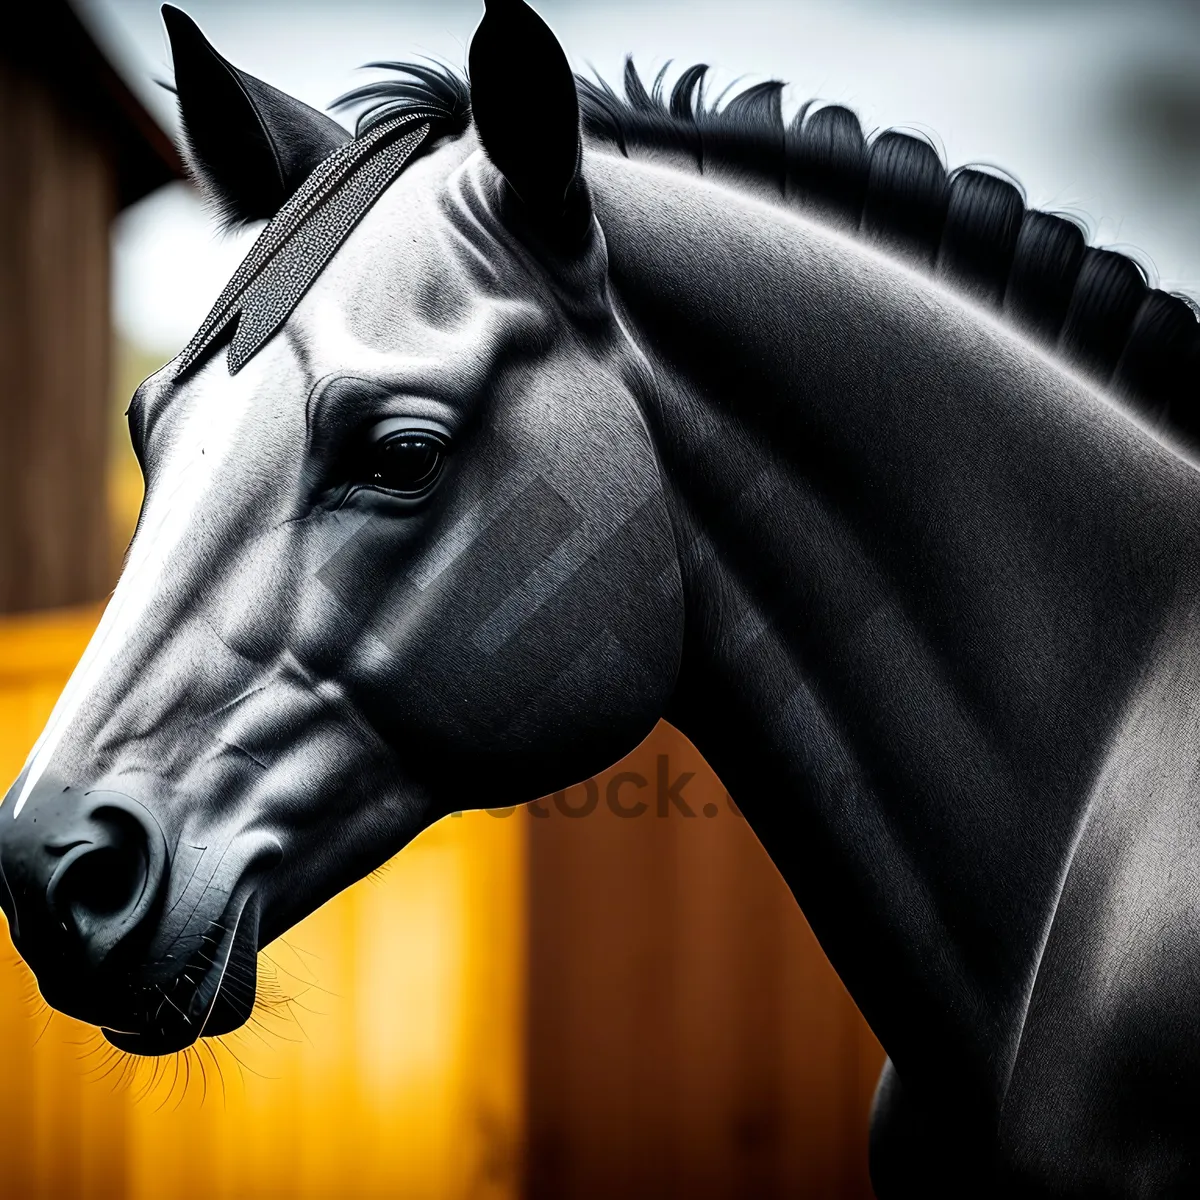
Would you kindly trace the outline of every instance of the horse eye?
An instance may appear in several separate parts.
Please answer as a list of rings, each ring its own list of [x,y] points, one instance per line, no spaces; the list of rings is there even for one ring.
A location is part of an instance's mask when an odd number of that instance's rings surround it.
[[[385,490],[408,495],[420,494],[430,488],[440,473],[444,457],[444,447],[440,439],[424,431],[396,432],[378,441],[369,449],[366,476],[370,485]]]

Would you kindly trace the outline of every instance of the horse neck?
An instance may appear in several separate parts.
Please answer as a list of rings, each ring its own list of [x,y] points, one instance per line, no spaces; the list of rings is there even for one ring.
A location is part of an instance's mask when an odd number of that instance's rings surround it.
[[[991,1110],[1003,1097],[1039,961],[1079,828],[1131,692],[1161,650],[1161,633],[1197,593],[1191,560],[1200,514],[1194,469],[1037,351],[922,278],[795,217],[682,174],[597,155],[590,171],[618,304],[655,370],[645,408],[676,518],[688,621],[679,685],[668,715],[715,767],[787,880],[831,959],[901,1072],[919,1059],[921,1076],[956,1076]]]

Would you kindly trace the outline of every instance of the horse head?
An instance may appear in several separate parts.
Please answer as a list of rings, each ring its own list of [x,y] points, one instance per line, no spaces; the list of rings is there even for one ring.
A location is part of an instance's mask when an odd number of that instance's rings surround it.
[[[147,492],[124,572],[92,641],[0,813],[1,899],[15,942],[52,1006],[103,1028],[113,1044],[140,1055],[171,1052],[245,1022],[254,1003],[256,951],[451,810],[528,801],[608,766],[648,733],[675,684],[682,634],[679,568],[655,452],[641,416],[648,371],[607,296],[606,250],[581,171],[578,101],[567,62],[549,29],[519,0],[493,0],[470,49],[471,90],[457,113],[419,102],[352,138],[332,120],[228,64],[181,12],[165,8],[186,142],[196,178],[230,221],[269,221],[253,250],[189,348],[137,390],[128,417]]]

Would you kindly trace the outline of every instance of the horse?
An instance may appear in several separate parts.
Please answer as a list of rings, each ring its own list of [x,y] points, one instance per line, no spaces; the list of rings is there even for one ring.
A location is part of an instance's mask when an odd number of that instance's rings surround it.
[[[523,0],[487,0],[464,77],[431,63],[406,64],[342,99],[363,108],[355,132],[231,65],[180,10],[163,8],[192,174],[227,224],[267,223],[189,346],[137,389],[127,414],[147,493],[122,576],[89,646],[0,811],[0,907],[45,999],[133,1055],[163,1055],[240,1026],[254,1005],[256,951],[473,796],[516,805],[576,782],[621,759],[664,717],[686,734],[715,768],[774,861],[888,1055],[872,1114],[871,1173],[879,1197],[1188,1195],[1200,1184],[1197,851],[1200,484],[1194,464],[1200,336],[1196,310],[1062,217],[1029,209],[1013,181],[983,168],[948,172],[928,142],[893,130],[869,139],[845,107],[811,104],[786,123],[776,81],[710,103],[702,66],[646,84],[630,64],[624,93],[574,76],[553,33]]]

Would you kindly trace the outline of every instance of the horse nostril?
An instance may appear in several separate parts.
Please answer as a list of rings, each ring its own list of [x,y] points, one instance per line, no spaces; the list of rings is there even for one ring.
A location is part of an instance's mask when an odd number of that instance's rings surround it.
[[[101,803],[86,813],[85,822],[62,831],[62,841],[46,846],[50,853],[62,856],[46,887],[47,902],[56,922],[68,933],[77,935],[85,953],[98,964],[147,915],[148,905],[158,887],[164,865],[152,851],[154,831],[132,806]]]
[[[118,916],[135,905],[145,886],[148,862],[144,849],[122,842],[121,844],[95,847],[74,858],[58,883],[57,898],[59,906],[69,908],[79,926]]]
[[[109,787],[85,790],[45,777],[32,791],[18,819],[6,811],[0,822],[0,895],[14,941],[37,975],[44,993],[68,998],[76,1013],[94,1011],[79,993],[80,978],[115,978],[142,954],[154,934],[170,873],[170,856],[163,827],[152,810],[126,792]]]

